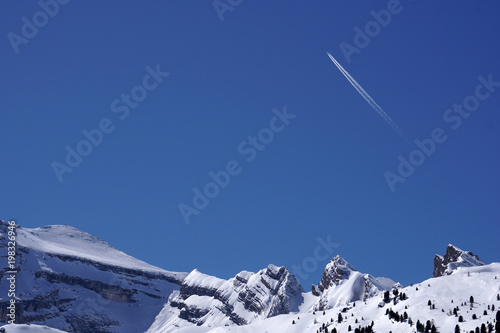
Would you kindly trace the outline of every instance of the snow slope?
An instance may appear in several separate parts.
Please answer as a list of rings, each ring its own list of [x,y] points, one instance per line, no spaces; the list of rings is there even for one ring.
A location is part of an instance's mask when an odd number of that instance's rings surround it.
[[[52,328],[45,326],[35,325],[15,324],[17,325],[8,324],[10,325],[0,326],[6,330],[5,333],[64,333],[64,331],[61,331],[57,329]]]
[[[134,269],[154,273],[161,273],[169,275],[176,279],[182,280],[187,274],[171,272],[158,268],[126,254],[98,238],[73,227],[66,225],[51,225],[37,228],[17,228],[17,241],[20,246],[24,246],[36,251],[82,258],[109,265]]]

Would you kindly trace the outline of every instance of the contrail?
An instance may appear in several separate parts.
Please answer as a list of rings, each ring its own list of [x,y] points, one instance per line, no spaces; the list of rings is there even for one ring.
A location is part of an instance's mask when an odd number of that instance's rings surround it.
[[[336,60],[328,51],[327,54],[332,61],[346,78],[375,111],[396,131],[399,135],[404,136],[403,132],[398,126],[383,110],[373,99],[359,84]]]

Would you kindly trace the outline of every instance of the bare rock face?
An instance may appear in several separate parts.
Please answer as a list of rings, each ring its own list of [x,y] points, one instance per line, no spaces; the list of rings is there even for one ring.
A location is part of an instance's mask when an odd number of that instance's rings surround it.
[[[151,325],[172,292],[180,289],[181,281],[188,275],[184,273],[175,273],[162,270],[131,257],[93,236],[68,226],[51,226],[33,229],[25,229],[16,225],[17,240],[16,249],[16,323],[47,325],[68,332],[80,333],[93,332],[114,332],[129,333],[144,332]],[[8,223],[0,220],[0,260],[7,263],[7,245]],[[6,322],[7,306],[10,299],[0,299],[0,321]],[[0,295],[6,298],[8,287],[6,283],[0,283]],[[7,270],[3,269],[0,274],[4,282]]]
[[[313,293],[317,296],[326,290],[332,287],[339,285],[343,280],[347,280],[352,273],[357,271],[354,267],[349,264],[346,260],[339,256],[335,256],[326,266],[323,272],[321,280],[317,286],[313,286]]]
[[[471,252],[464,251],[450,244],[449,244],[447,248],[446,252],[444,256],[439,255],[435,255],[434,262],[434,268],[433,277],[437,277],[445,275],[449,275],[453,273],[457,268],[462,267],[470,267],[486,265],[479,257]]]

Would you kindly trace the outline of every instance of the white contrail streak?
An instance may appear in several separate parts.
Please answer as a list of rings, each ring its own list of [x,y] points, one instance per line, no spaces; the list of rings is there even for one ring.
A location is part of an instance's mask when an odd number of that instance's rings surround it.
[[[331,54],[327,52],[327,54],[332,61],[352,85],[368,103],[392,128],[396,131],[399,135],[404,136],[402,130],[398,126],[383,110],[373,99],[359,84],[336,60]]]

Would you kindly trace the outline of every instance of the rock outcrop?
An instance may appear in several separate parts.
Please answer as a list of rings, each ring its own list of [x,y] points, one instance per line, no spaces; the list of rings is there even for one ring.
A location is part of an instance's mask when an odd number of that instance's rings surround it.
[[[439,255],[435,255],[434,262],[434,266],[433,277],[437,277],[452,274],[458,267],[472,267],[486,265],[479,257],[471,252],[464,251],[460,249],[453,245],[449,244],[447,248],[446,252],[444,256]]]

